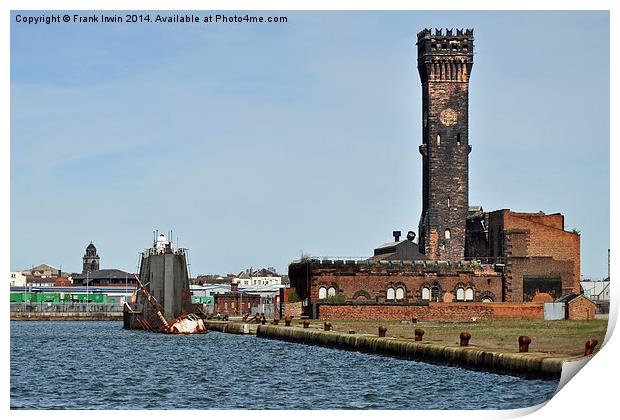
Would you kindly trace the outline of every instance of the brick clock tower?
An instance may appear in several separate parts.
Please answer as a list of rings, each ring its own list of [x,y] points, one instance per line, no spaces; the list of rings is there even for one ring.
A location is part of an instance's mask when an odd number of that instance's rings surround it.
[[[422,144],[419,148],[423,161],[423,205],[419,228],[419,250],[432,260],[444,260],[456,261],[464,259],[466,221],[468,210],[468,156],[471,150],[468,139],[468,100],[469,78],[473,64],[473,29],[447,31],[426,29],[417,34],[418,68],[422,86],[423,131]]]

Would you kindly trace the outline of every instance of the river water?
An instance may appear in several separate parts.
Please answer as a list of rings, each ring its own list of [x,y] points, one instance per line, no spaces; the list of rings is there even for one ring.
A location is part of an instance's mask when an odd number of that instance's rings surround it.
[[[11,321],[11,409],[496,409],[528,407],[549,400],[556,389],[558,381],[531,380],[354,352],[263,339],[250,335],[236,335],[212,332],[205,335],[179,336],[122,330],[122,322]]]

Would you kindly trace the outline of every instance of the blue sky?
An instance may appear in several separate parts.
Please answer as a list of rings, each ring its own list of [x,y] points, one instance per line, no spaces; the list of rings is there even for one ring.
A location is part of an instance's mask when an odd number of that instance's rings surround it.
[[[391,239],[391,230],[416,230],[421,210],[421,88],[416,66],[415,34],[424,27],[475,27],[475,60],[470,87],[470,203],[491,210],[562,212],[567,228],[581,230],[582,275],[595,278],[606,276],[609,238],[609,15],[605,12],[267,12],[254,14],[288,16],[288,24],[201,24],[37,25],[11,24],[11,270],[20,270],[43,262],[81,272],[81,256],[91,239],[98,249],[103,267],[135,271],[139,252],[151,244],[153,229],[172,230],[182,246],[190,248],[191,274],[240,272],[243,268],[272,265],[282,271],[303,252],[315,256],[369,256],[375,246]]]

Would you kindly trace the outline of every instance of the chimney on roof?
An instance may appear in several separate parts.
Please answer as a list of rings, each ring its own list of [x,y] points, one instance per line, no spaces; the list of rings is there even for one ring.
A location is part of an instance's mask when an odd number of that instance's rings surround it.
[[[399,242],[399,239],[401,235],[401,231],[399,231],[395,230],[394,232],[393,230],[393,234],[395,241],[395,242]]]

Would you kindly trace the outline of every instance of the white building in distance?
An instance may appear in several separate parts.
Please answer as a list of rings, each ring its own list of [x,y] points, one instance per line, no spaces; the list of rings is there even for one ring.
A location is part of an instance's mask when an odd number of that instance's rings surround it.
[[[282,284],[282,276],[277,273],[275,268],[271,267],[264,268],[255,271],[249,270],[242,272],[232,280],[242,286],[273,286]]]
[[[10,286],[15,287],[25,287],[26,285],[26,275],[21,272],[11,272],[10,275]]]

